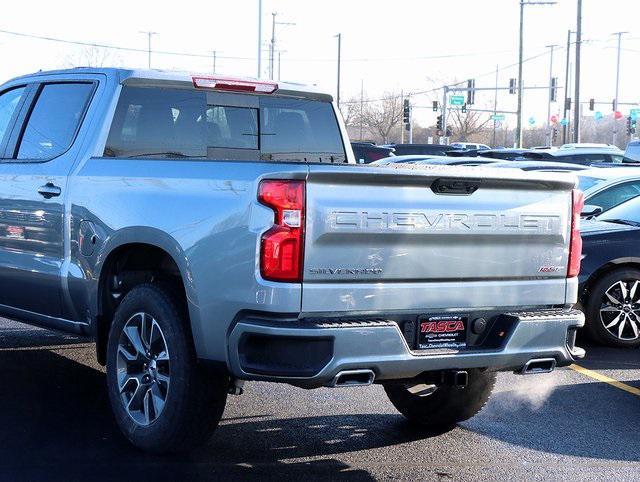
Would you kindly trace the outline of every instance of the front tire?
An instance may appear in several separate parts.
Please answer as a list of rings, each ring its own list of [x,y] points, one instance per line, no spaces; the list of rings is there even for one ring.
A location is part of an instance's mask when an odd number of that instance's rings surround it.
[[[116,312],[110,330],[107,349],[107,382],[110,401],[117,424],[127,439],[140,449],[156,452],[171,452],[186,451],[204,443],[208,440],[220,421],[225,406],[229,380],[226,374],[212,372],[199,365],[192,342],[186,314],[178,297],[169,290],[152,284],[145,284],[133,288],[125,297]]]
[[[391,382],[384,385],[387,395],[396,409],[410,421],[434,430],[451,429],[459,422],[469,419],[478,413],[484,406],[488,400],[495,384],[496,373],[478,369],[468,370],[469,378],[467,386],[463,388],[453,386],[437,385],[425,385],[414,381],[410,383],[396,382]]]
[[[606,274],[595,283],[590,291],[585,305],[586,311],[586,329],[591,339],[600,343],[614,347],[633,348],[640,346],[640,270],[632,268],[621,268]]]

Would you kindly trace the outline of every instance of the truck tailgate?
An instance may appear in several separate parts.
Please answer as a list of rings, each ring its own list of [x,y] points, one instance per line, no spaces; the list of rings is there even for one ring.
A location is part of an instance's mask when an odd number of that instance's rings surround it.
[[[475,306],[522,306],[527,291],[531,295],[529,304],[543,305],[563,303],[570,231],[572,177],[554,173],[527,173],[517,170],[462,167],[464,168],[402,169],[311,165],[307,181],[307,211],[302,311],[379,310],[384,306],[395,309],[466,306],[472,299]]]

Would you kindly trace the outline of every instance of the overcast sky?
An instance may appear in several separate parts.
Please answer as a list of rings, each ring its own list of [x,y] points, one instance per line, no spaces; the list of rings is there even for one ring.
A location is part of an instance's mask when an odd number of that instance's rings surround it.
[[[281,71],[282,79],[315,84],[335,94],[337,40],[334,35],[342,32],[342,101],[359,96],[362,81],[367,95],[374,98],[391,91],[418,92],[457,80],[475,77],[477,87],[492,87],[495,82],[495,67],[500,65],[499,83],[506,87],[509,77],[516,77],[516,68],[505,68],[517,62],[518,32],[518,0],[407,0],[403,1],[359,0],[263,0],[263,76],[267,76],[268,42],[271,36],[271,12],[278,12],[277,21],[296,23],[290,26],[276,25],[277,49],[283,50]],[[153,38],[153,50],[187,52],[207,55],[214,49],[218,51],[217,68],[219,73],[256,76],[258,0],[166,2],[125,1],[115,0],[100,3],[81,1],[32,1],[27,4],[30,15],[25,14],[25,3],[5,2],[0,22],[1,30],[79,41],[145,49],[147,40],[140,30],[159,32]],[[623,41],[620,102],[640,102],[640,0],[584,0],[583,15],[583,55],[582,100],[594,99],[608,104],[597,107],[609,115],[615,87],[616,42],[612,32],[628,31]],[[559,0],[556,6],[525,6],[525,58],[542,54],[551,43],[559,45],[554,58],[554,74],[563,86],[567,30],[576,26],[576,0]],[[55,68],[82,61],[84,47],[19,37],[0,32],[0,80],[35,70]],[[153,54],[152,67],[205,72],[212,70],[212,59]],[[549,58],[547,54],[525,64],[525,85],[547,85],[549,76]],[[547,91],[526,92],[524,116],[544,124],[546,117]],[[146,53],[109,50],[107,63],[126,67],[146,67]],[[433,122],[430,104],[440,96],[433,93],[414,97],[413,102],[430,108],[416,111],[417,117],[425,123]],[[499,108],[513,111],[517,97],[504,93],[499,96]],[[476,95],[476,105],[493,105],[493,92]],[[553,104],[552,114],[562,106]]]

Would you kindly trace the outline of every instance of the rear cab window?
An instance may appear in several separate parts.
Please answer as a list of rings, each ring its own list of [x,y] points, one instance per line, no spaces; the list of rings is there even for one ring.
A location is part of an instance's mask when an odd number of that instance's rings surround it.
[[[205,91],[190,89],[123,86],[104,151],[104,157],[195,158],[226,160],[277,160],[311,162],[346,162],[346,156],[336,117],[331,104],[323,101],[274,96],[256,96],[220,93],[211,94]]]
[[[16,157],[19,160],[45,161],[55,158],[68,150],[72,144],[87,107],[95,86],[91,82],[83,83],[66,82],[64,83],[46,83],[40,86],[35,102],[24,126]]]

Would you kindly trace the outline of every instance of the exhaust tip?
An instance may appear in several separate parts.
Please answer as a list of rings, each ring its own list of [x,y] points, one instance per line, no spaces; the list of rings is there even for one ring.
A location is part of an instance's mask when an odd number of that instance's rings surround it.
[[[539,359],[533,359],[528,361],[518,373],[524,375],[535,374],[550,373],[555,369],[556,365],[556,360],[553,358],[541,358]]]
[[[364,369],[360,370],[350,370],[342,371],[337,374],[329,385],[331,387],[367,386],[372,384],[375,378],[375,375],[373,371],[369,369]]]

